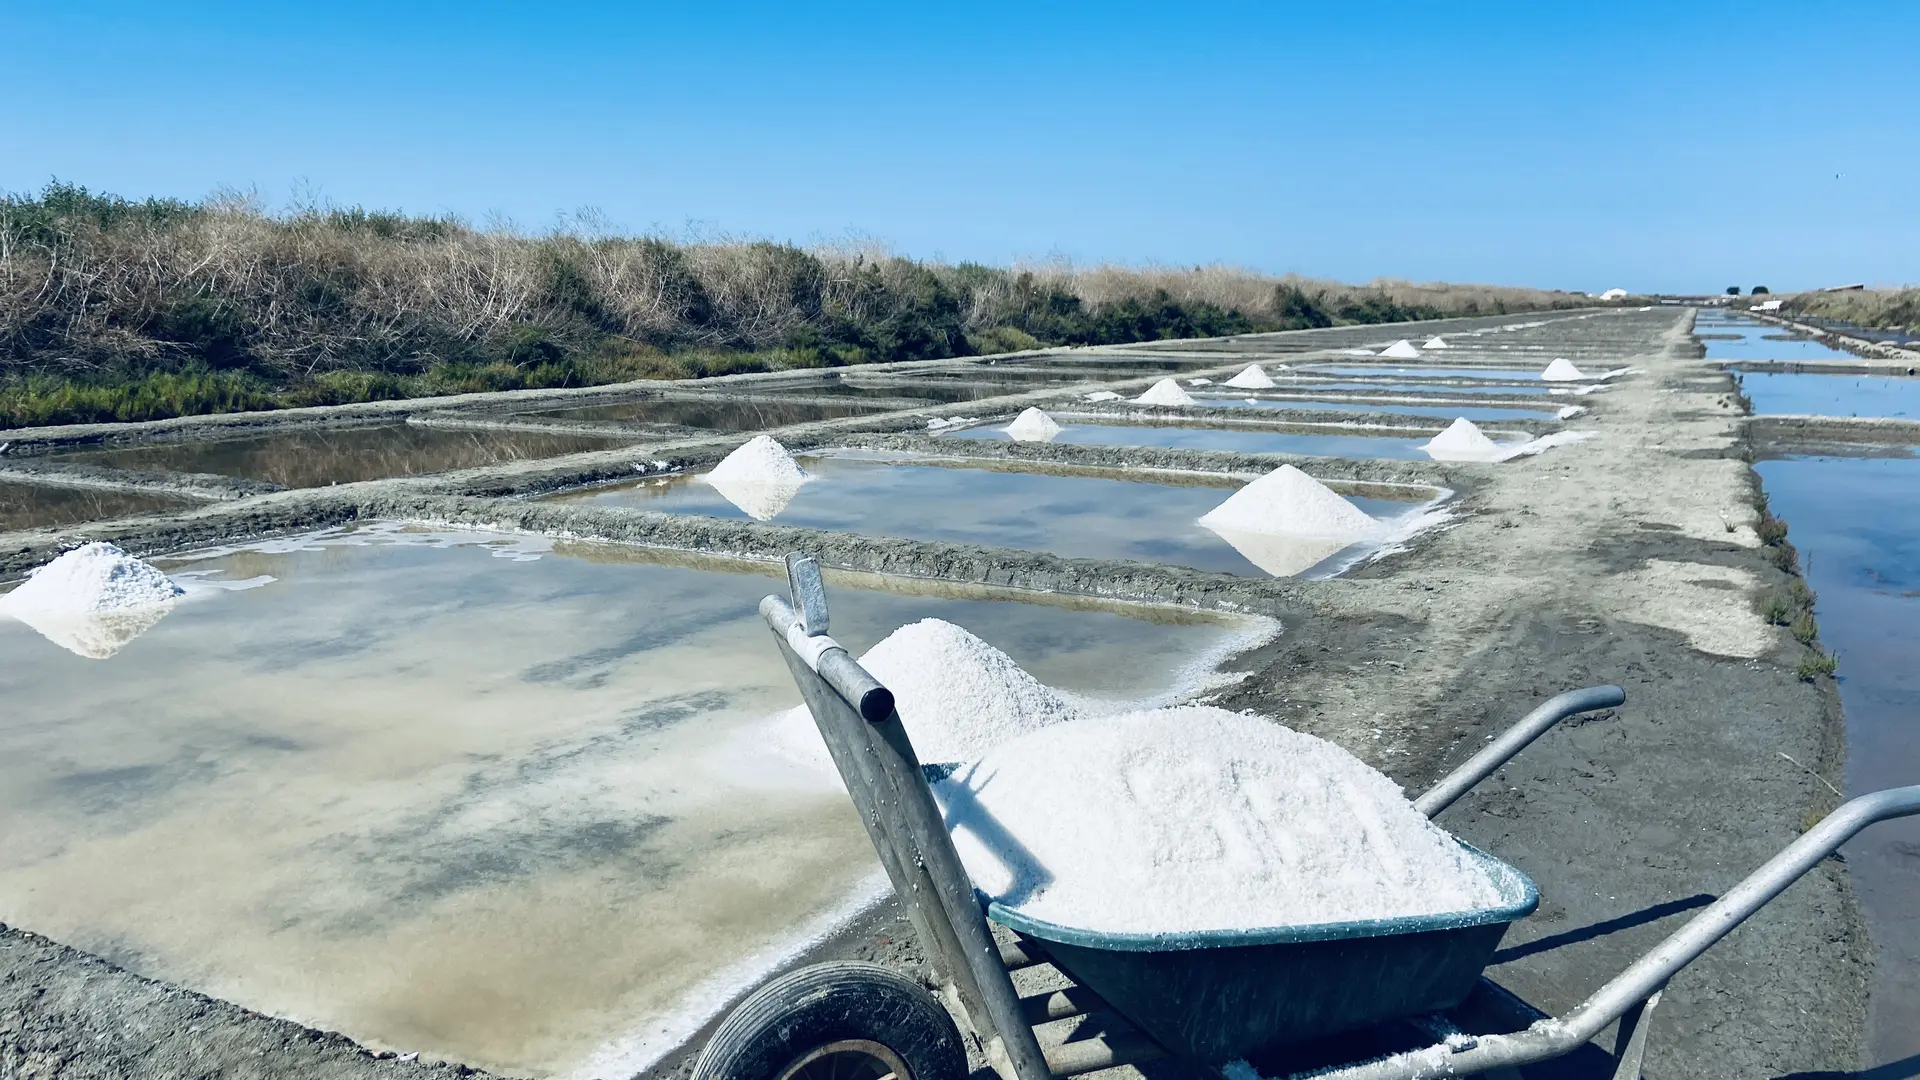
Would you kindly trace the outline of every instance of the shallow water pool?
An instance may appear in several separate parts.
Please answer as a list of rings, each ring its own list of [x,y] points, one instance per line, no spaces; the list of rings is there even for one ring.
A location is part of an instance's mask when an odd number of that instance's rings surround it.
[[[1752,320],[1736,319],[1716,320],[1696,319],[1695,329],[1706,349],[1706,358],[1732,360],[1858,360],[1857,356],[1810,339],[1789,335],[1781,327]]]
[[[1157,447],[1254,453],[1281,453],[1359,459],[1429,460],[1422,446],[1432,436],[1398,437],[1368,435],[1308,434],[1228,427],[1098,424],[1062,419],[1063,431],[1050,442],[1070,444]],[[950,432],[948,438],[1010,441],[1003,422]]]
[[[1219,400],[1209,399],[1206,403],[1212,407],[1237,407],[1392,414],[1449,419],[1464,417],[1477,423],[1537,419],[1556,419],[1557,409],[1511,408],[1489,405],[1423,405],[1388,403],[1259,399],[1251,403],[1244,399]]]
[[[1846,787],[1849,795],[1920,783],[1920,669],[1913,661],[1920,652],[1920,458],[1805,457],[1757,462],[1772,511],[1787,521],[1816,599],[1816,614],[1822,642],[1839,656],[1837,679],[1846,718]],[[1877,948],[1870,1015],[1873,1063],[1889,1063],[1920,1054],[1920,818],[1876,824],[1845,847],[1847,866]]]
[[[1311,372],[1355,377],[1381,376],[1403,378],[1441,378],[1519,381],[1538,381],[1539,369],[1503,369],[1464,367],[1460,368],[1428,367],[1391,367],[1368,365],[1312,365],[1295,369],[1300,372]]]
[[[0,480],[0,532],[63,526],[182,508],[195,504],[188,500],[152,494],[110,490],[60,487]]]
[[[1195,522],[1241,486],[1233,480],[1223,486],[1019,470],[975,462],[940,464],[928,459],[849,454],[804,456],[800,463],[816,478],[769,501],[753,502],[745,510],[697,476],[668,477],[553,497],[557,500],[630,506],[650,510],[737,519],[775,520],[780,524],[892,537],[1041,551],[1072,558],[1132,559],[1256,577],[1271,576],[1275,566],[1290,566],[1286,573],[1324,574],[1347,565],[1363,546],[1333,544],[1300,566],[1304,548],[1290,548],[1283,557],[1257,552],[1251,555]],[[1354,497],[1353,503],[1377,518],[1394,518],[1412,512],[1410,504]]]
[[[56,455],[60,460],[135,470],[158,470],[243,477],[298,488],[427,474],[499,463],[616,448],[628,444],[622,440],[564,434],[459,431],[398,423],[362,428],[290,430],[269,435],[191,443],[160,443],[114,449],[63,451]]]
[[[383,526],[260,545],[167,566],[197,591],[109,660],[80,659],[10,619],[0,625],[0,917],[149,975],[381,1046],[459,1060],[515,1075],[630,1076],[811,932],[827,931],[878,866],[845,795],[766,749],[769,716],[799,700],[755,605],[784,584],[771,577],[618,549],[476,535],[435,536]],[[867,579],[860,588],[831,584],[835,635],[859,652],[902,624],[933,615],[969,628],[1054,685],[1111,699],[1153,698],[1194,682],[1198,669],[1245,637],[1253,623],[1151,609],[1093,610],[993,599],[976,590]],[[238,592],[207,588],[214,580],[255,586]]]
[[[744,398],[715,396],[709,399],[655,399],[527,413],[528,418],[661,424],[730,432],[764,430],[797,424],[875,414],[887,411],[887,407],[854,401],[772,402]]]
[[[1920,377],[1845,375],[1799,372],[1743,372],[1737,376],[1742,390],[1751,401],[1755,415],[1812,414],[1834,416],[1920,419]]]

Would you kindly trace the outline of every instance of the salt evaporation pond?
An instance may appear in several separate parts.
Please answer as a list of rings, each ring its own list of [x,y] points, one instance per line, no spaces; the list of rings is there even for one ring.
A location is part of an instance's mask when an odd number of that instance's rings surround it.
[[[791,425],[867,415],[888,411],[888,406],[855,401],[774,402],[716,395],[705,399],[652,399],[520,414],[532,419],[598,421],[668,425],[731,432],[758,431]]]
[[[1431,436],[1397,437],[1366,435],[1306,434],[1247,428],[1162,425],[1112,425],[1090,424],[1066,417],[1057,417],[1064,429],[1049,442],[1068,444],[1157,447],[1249,453],[1286,453],[1313,456],[1361,459],[1429,460],[1429,456],[1421,448]],[[950,438],[1009,441],[1003,422],[951,432]]]
[[[0,625],[0,920],[104,956],[134,971],[382,1046],[464,1061],[515,1075],[631,1075],[807,932],[827,929],[878,868],[846,796],[763,746],[766,719],[799,699],[755,605],[784,582],[714,562],[675,562],[629,549],[404,531],[383,525],[159,564],[195,591],[111,660],[74,657],[12,619]],[[1151,699],[1184,687],[1255,629],[1253,622],[1160,609],[1012,602],[960,586],[867,579],[832,586],[836,636],[861,652],[901,625],[931,616],[958,623],[998,646],[1048,684],[1114,699]],[[251,581],[246,591],[207,591],[208,580]]]
[[[1294,369],[1298,372],[1358,377],[1430,378],[1471,379],[1518,381],[1538,380],[1539,370],[1515,369],[1420,367],[1395,367],[1364,365],[1312,365]]]
[[[908,399],[939,403],[955,403],[1029,392],[1053,386],[1071,385],[1081,380],[1055,379],[1040,382],[916,380],[892,384],[881,382],[854,382],[837,379],[784,386],[756,386],[754,392],[797,396],[859,399]]]
[[[1803,457],[1756,462],[1772,511],[1787,521],[1810,585],[1817,596],[1816,613],[1822,644],[1839,655],[1837,680],[1846,721],[1846,787],[1848,796],[1920,782],[1920,669],[1912,662],[1920,652],[1920,458]],[[1878,823],[1844,847],[1850,879],[1865,911],[1877,950],[1870,1007],[1872,1064],[1896,1062],[1920,1053],[1920,818]]]
[[[1550,393],[1552,388],[1537,380],[1526,384],[1489,383],[1470,385],[1434,381],[1362,382],[1283,382],[1271,388],[1256,392],[1320,393],[1325,392],[1361,392],[1373,394],[1412,394],[1533,395]],[[1195,396],[1212,396],[1217,392],[1208,387]]]
[[[1738,375],[1740,385],[1757,415],[1786,415],[1809,414],[1848,417],[1920,419],[1920,378],[1896,376],[1865,376],[1796,372],[1745,372]]]
[[[427,474],[523,459],[533,459],[615,448],[627,442],[598,437],[530,432],[481,432],[443,429],[400,423],[368,427],[290,429],[272,434],[224,440],[136,445],[122,448],[59,451],[57,460],[135,470],[154,470],[235,476],[298,488]]]
[[[192,501],[153,494],[102,489],[60,487],[0,480],[0,532],[55,527],[184,508]]]
[[[1423,405],[1394,403],[1258,399],[1254,400],[1207,398],[1203,403],[1209,407],[1251,408],[1376,413],[1441,418],[1450,420],[1461,416],[1477,422],[1536,419],[1550,420],[1557,418],[1557,409],[1539,409],[1490,405]]]
[[[1049,552],[1063,557],[1142,560],[1254,577],[1271,576],[1197,520],[1229,497],[1240,485],[1184,484],[1038,471],[849,453],[800,457],[800,464],[816,478],[798,489],[773,518],[776,523],[863,534]],[[696,476],[675,476],[556,496],[555,500],[584,502],[731,519],[750,516]],[[1312,577],[1345,566],[1365,546],[1353,545],[1329,552],[1302,572]],[[1363,511],[1382,520],[1413,512],[1413,504],[1350,496]]]
[[[1787,333],[1782,327],[1753,320],[1733,317],[1711,320],[1704,317],[1696,317],[1694,332],[1701,337],[1708,359],[1737,360],[1859,360],[1857,356],[1810,339]]]

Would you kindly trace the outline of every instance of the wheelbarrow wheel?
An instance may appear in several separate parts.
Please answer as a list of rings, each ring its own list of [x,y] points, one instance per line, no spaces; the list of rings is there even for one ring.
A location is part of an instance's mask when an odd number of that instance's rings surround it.
[[[691,1080],[966,1080],[966,1052],[957,1026],[941,1004],[923,986],[890,969],[870,963],[838,962],[805,967],[771,982],[744,1000],[718,1027],[696,1063]]]

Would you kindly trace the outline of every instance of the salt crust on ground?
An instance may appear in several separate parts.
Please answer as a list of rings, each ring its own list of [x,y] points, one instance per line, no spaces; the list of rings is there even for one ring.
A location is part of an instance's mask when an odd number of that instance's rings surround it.
[[[1472,461],[1496,461],[1504,451],[1502,447],[1486,435],[1470,420],[1462,417],[1455,419],[1447,429],[1423,445],[1423,449],[1436,460]]]
[[[1242,389],[1262,389],[1273,388],[1276,384],[1259,364],[1251,364],[1224,383],[1225,386]]]
[[[1173,378],[1163,378],[1133,401],[1139,404],[1171,406],[1191,406],[1195,401]]]
[[[1547,381],[1581,381],[1588,378],[1578,368],[1565,358],[1556,358],[1540,374],[1541,379]]]
[[[1001,745],[934,786],[960,855],[975,883],[998,901],[1030,917],[1082,929],[1118,933],[1180,933],[1424,915],[1496,906],[1503,899],[1497,886],[1451,838],[1416,811],[1392,781],[1333,744],[1262,719],[1208,707],[1189,706],[1049,726]]]
[[[1090,393],[1084,396],[1084,400],[1091,402],[1108,401],[1119,400],[1122,396],[1116,392],[1105,390]]]
[[[1399,359],[1416,359],[1420,357],[1420,352],[1407,339],[1401,339],[1381,351],[1378,355],[1385,357]]]
[[[1005,430],[1012,440],[1026,442],[1044,442],[1052,440],[1063,430],[1062,426],[1040,408],[1030,407],[1023,411]]]
[[[1366,538],[1380,531],[1378,522],[1344,498],[1292,465],[1284,465],[1246,485],[1198,521],[1201,525],[1219,530],[1349,541]]]

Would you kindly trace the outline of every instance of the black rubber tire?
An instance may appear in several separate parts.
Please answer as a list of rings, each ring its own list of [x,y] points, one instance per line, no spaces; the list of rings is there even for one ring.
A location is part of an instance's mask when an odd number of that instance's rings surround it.
[[[891,1051],[908,1072],[896,1080],[967,1080],[967,1055],[957,1025],[936,998],[916,982],[881,965],[856,962],[835,962],[804,967],[769,983],[747,998],[719,1025],[697,1061],[690,1080],[779,1080],[809,1056],[838,1043],[872,1043]]]

